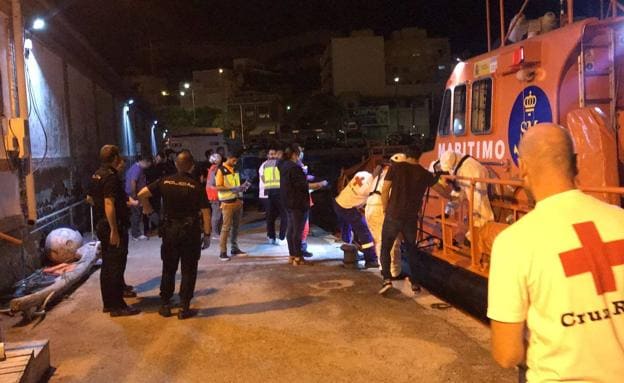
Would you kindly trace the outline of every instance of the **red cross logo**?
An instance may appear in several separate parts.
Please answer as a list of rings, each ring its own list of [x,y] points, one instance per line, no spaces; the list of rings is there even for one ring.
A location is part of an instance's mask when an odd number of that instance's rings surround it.
[[[592,274],[598,296],[607,292],[611,292],[616,291],[616,280],[611,267],[624,264],[624,239],[605,243],[602,240],[594,222],[584,222],[573,225],[582,246],[581,248],[564,252],[560,254],[560,259],[566,276],[570,277],[589,272]]]
[[[363,177],[355,177],[354,180],[354,185],[359,187],[363,186],[363,182],[365,178]]]

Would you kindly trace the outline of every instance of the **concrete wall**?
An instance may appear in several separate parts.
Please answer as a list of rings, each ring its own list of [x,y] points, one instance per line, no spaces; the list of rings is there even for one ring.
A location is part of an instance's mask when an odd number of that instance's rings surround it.
[[[51,230],[60,226],[72,225],[80,229],[89,229],[89,212],[86,206],[82,205],[61,214],[49,215],[84,199],[90,176],[98,165],[98,149],[105,143],[119,144],[125,155],[136,155],[137,142],[142,142],[143,147],[149,150],[149,129],[145,127],[149,120],[141,116],[142,110],[127,110],[124,106],[127,97],[122,95],[118,84],[111,84],[104,80],[110,78],[111,72],[102,73],[102,63],[97,64],[82,51],[72,51],[76,45],[58,45],[52,41],[39,40],[33,37],[33,48],[27,60],[27,90],[29,97],[29,122],[33,160],[38,219],[46,218],[34,226],[25,227],[23,218],[24,188],[20,183],[18,173],[5,158],[4,148],[0,144],[0,231],[24,239],[24,246],[14,246],[0,240],[0,293],[42,265],[41,250],[42,241]],[[16,100],[12,76],[13,70],[5,64],[13,62],[9,48],[12,44],[6,35],[7,19],[0,14],[0,72],[2,80],[0,88],[5,116],[11,116],[11,100]],[[140,124],[141,133],[135,134],[135,124]]]

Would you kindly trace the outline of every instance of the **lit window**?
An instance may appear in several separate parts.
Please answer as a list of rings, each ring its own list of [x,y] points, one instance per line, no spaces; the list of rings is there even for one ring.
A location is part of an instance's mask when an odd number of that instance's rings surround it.
[[[489,77],[481,80],[475,81],[472,87],[471,119],[471,131],[476,134],[483,134],[491,132],[491,119],[492,97],[492,81]]]
[[[445,136],[449,134],[450,121],[451,103],[451,92],[448,88],[444,93],[441,109],[439,122],[438,125],[438,134],[441,136]]]
[[[456,86],[453,92],[453,132],[455,136],[464,135],[466,131],[465,127],[466,117],[466,85],[460,85]]]

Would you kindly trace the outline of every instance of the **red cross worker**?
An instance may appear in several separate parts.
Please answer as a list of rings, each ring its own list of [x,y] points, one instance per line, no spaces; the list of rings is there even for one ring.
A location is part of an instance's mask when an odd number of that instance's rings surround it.
[[[501,233],[495,240],[491,256],[487,314],[492,324],[492,352],[496,361],[504,367],[527,365],[526,378],[528,382],[558,382],[562,381],[605,382],[621,381],[624,374],[624,210],[617,206],[610,205],[580,191],[575,187],[576,161],[573,141],[565,128],[552,124],[538,124],[527,131],[519,146],[519,168],[526,188],[537,202],[534,209]]]

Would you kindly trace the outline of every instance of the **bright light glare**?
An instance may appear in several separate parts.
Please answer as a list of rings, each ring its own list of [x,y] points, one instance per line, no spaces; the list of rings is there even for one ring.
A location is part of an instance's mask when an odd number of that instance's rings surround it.
[[[286,110],[291,110],[291,106],[289,105],[287,105],[286,108]]]
[[[156,125],[158,124],[158,120],[154,120],[153,124]]]
[[[221,68],[218,69],[219,74],[221,74],[225,71]]]
[[[34,20],[32,27],[35,30],[40,30],[44,29],[46,25],[45,21],[41,18],[38,18]]]
[[[31,50],[33,48],[33,44],[31,39],[27,38],[24,42],[24,48],[28,50]]]
[[[129,99],[128,101],[128,105],[130,105],[134,104],[134,100],[133,99]]]
[[[161,93],[162,96],[168,96],[169,94],[169,92],[165,90],[162,90]]]
[[[190,83],[184,83],[184,87],[185,89],[189,89],[190,87]]]
[[[181,91],[179,92],[180,96],[185,96],[186,93],[183,91]]]
[[[397,83],[401,80],[400,79],[399,77],[394,77],[394,82]]]

